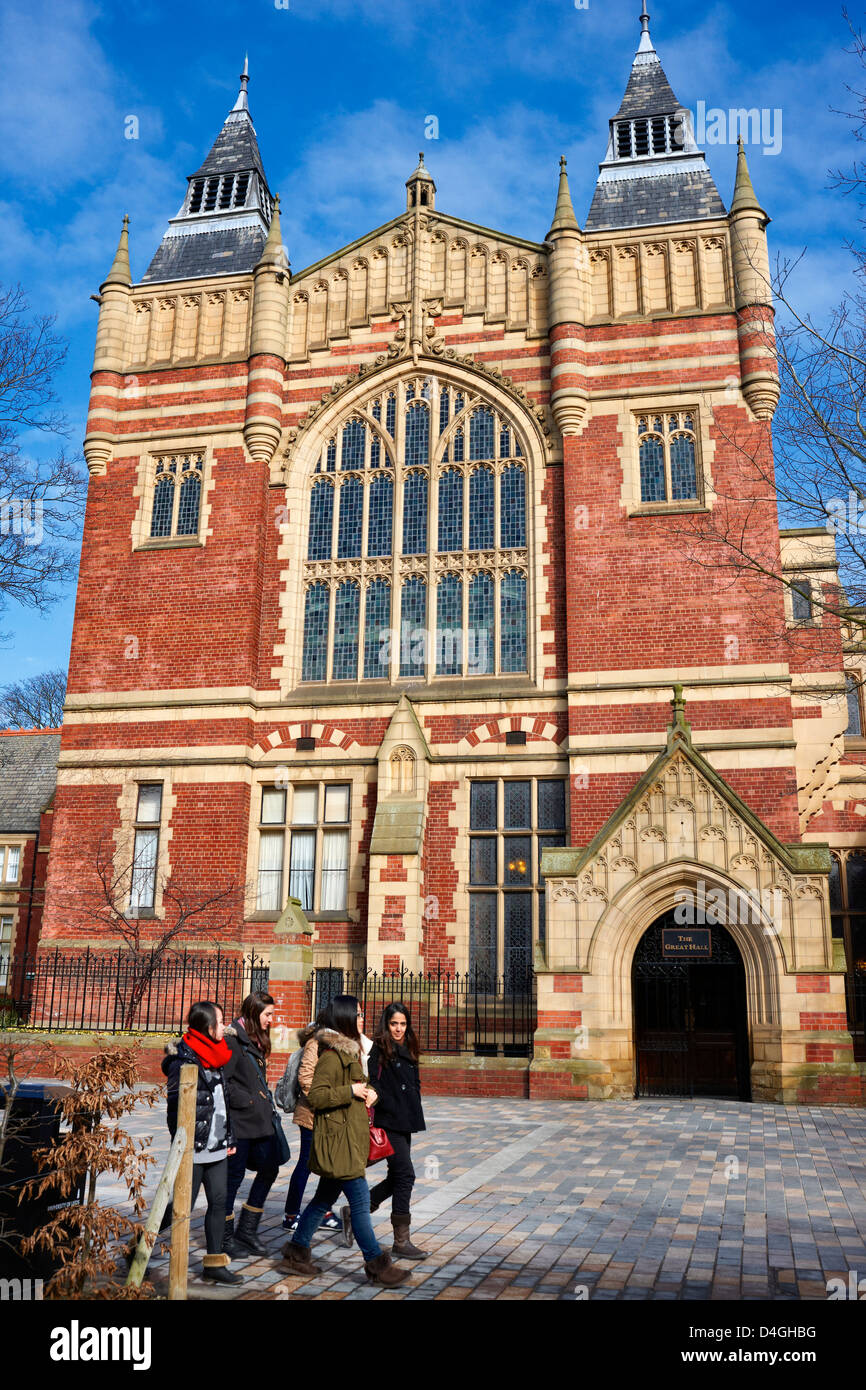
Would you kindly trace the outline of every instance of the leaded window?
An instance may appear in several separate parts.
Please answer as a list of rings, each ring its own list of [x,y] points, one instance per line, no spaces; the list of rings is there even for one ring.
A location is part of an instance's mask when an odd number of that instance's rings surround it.
[[[298,898],[305,913],[341,915],[347,907],[349,859],[350,785],[313,782],[288,787],[262,787],[258,831],[259,844],[257,890],[257,910],[279,915],[289,896]]]
[[[544,879],[540,869],[543,849],[566,845],[566,784],[563,779],[529,778],[474,781],[470,789],[469,883],[470,920],[469,929],[469,971],[483,989],[502,975],[506,992],[523,990],[532,968],[533,942],[545,940]]]
[[[855,1059],[866,1061],[866,850],[860,848],[834,849],[831,853],[831,870],[829,878],[829,893],[832,936],[844,943],[847,978],[848,1025],[854,1042]]]
[[[640,495],[642,503],[649,504],[699,500],[699,477],[697,461],[697,437],[695,425],[695,413],[691,411],[679,411],[640,416],[636,418],[639,452]]]
[[[527,489],[525,452],[514,423],[480,396],[461,391],[432,375],[406,378],[355,407],[322,443],[310,480],[303,631],[302,680],[418,680],[525,672],[529,669],[527,633]]]
[[[131,869],[129,911],[132,916],[152,914],[155,906],[159,836],[162,804],[162,784],[140,784],[137,789],[135,821],[133,841],[133,861]]]
[[[197,536],[199,528],[203,464],[203,455],[198,452],[160,457],[154,461],[153,490],[150,531],[150,539]]]

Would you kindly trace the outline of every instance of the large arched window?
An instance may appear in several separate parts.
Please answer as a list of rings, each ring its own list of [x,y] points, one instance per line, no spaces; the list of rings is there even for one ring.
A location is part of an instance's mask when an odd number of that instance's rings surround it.
[[[482,396],[432,376],[414,376],[388,387],[353,408],[322,444],[310,478],[303,629],[302,681],[423,681],[528,672],[527,456],[514,421]]]

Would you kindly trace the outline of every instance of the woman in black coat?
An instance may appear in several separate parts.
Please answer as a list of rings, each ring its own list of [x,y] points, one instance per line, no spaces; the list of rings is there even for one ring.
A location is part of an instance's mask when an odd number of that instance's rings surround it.
[[[267,1196],[278,1174],[280,1165],[289,1158],[288,1144],[275,1112],[266,1073],[270,1044],[269,1031],[274,1017],[275,1001],[267,992],[257,991],[244,998],[239,1018],[224,1034],[232,1055],[224,1071],[235,1150],[229,1159],[225,1209],[225,1236],[223,1248],[231,1256],[267,1253],[257,1234]],[[254,1177],[235,1228],[234,1203],[247,1169],[254,1170]]]
[[[391,1003],[384,1009],[368,1060],[369,1082],[378,1095],[373,1122],[385,1130],[395,1153],[387,1159],[387,1176],[371,1190],[371,1211],[375,1211],[388,1197],[392,1197],[393,1254],[404,1259],[424,1259],[428,1253],[415,1247],[410,1240],[410,1203],[415,1174],[411,1159],[411,1135],[426,1129],[421,1101],[418,1063],[420,1050],[407,1007],[401,1003]]]

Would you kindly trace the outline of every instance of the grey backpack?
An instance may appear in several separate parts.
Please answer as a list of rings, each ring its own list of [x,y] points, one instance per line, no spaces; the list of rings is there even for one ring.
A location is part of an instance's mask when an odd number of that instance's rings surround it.
[[[275,1088],[274,1094],[277,1105],[286,1113],[293,1113],[300,1093],[299,1080],[299,1068],[304,1049],[298,1048],[290,1057],[287,1063],[283,1074]]]

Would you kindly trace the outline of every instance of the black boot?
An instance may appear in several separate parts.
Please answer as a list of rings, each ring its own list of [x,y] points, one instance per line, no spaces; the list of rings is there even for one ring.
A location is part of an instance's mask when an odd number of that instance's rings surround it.
[[[233,1214],[226,1217],[222,1249],[224,1254],[231,1258],[242,1258],[247,1256],[249,1252],[238,1241],[235,1230]]]
[[[215,1254],[205,1254],[203,1261],[202,1277],[209,1282],[227,1285],[236,1285],[243,1282],[242,1277],[231,1272],[228,1268],[229,1258],[226,1252]]]
[[[257,1238],[257,1231],[262,1215],[262,1209],[255,1209],[244,1204],[241,1209],[234,1240],[236,1245],[240,1246],[244,1251],[257,1255],[267,1254],[267,1247]]]

